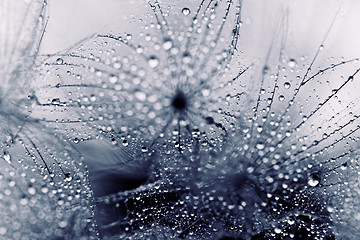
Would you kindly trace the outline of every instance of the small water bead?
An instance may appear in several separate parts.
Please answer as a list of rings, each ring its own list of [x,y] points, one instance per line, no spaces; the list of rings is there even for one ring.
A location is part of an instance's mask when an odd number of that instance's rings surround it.
[[[308,181],[308,184],[312,187],[314,187],[318,185],[319,184],[319,180],[315,179],[317,178],[310,177]]]
[[[7,228],[5,227],[0,227],[0,235],[5,235],[7,232]]]
[[[159,64],[159,59],[155,56],[150,56],[148,60],[148,63],[151,68],[154,68],[158,66]]]
[[[191,62],[191,57],[190,53],[186,52],[183,54],[183,55],[182,59],[183,63],[188,64]]]
[[[131,40],[132,39],[132,35],[130,34],[126,34],[125,38],[128,40]]]
[[[54,105],[60,105],[60,99],[58,98],[54,98],[53,100],[52,98],[51,104]]]
[[[285,89],[289,89],[291,86],[292,85],[288,82],[285,82],[284,85]]]
[[[164,50],[167,50],[171,49],[173,45],[171,39],[169,38],[165,38],[162,46]]]
[[[11,155],[7,153],[4,153],[3,159],[9,164],[11,165]]]
[[[60,221],[59,223],[59,227],[64,228],[68,225],[68,222],[66,221]]]
[[[109,82],[113,84],[114,84],[118,81],[118,77],[114,75],[111,75],[109,78]]]
[[[20,204],[24,206],[28,204],[28,199],[26,198],[21,198],[20,200]]]
[[[190,9],[186,7],[182,9],[182,13],[186,16],[190,14]]]
[[[280,95],[278,99],[280,100],[278,101],[284,101],[285,97],[282,95]]]
[[[57,64],[63,64],[64,62],[65,61],[61,58],[58,58],[56,61]]]
[[[292,68],[294,68],[296,65],[296,60],[294,59],[290,59],[288,62],[288,66]]]
[[[28,190],[28,191],[31,195],[35,195],[36,191],[37,190],[33,187],[29,187]]]
[[[140,100],[141,101],[145,101],[147,97],[145,93],[140,91],[137,91],[135,94],[136,98]]]
[[[265,148],[265,144],[262,143],[258,143],[256,146],[257,149],[259,150],[263,150]]]

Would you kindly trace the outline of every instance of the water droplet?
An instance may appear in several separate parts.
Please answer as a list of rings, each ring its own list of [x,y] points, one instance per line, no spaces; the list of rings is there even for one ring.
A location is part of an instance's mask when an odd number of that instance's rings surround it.
[[[60,99],[58,98],[54,98],[53,100],[52,98],[51,104],[54,105],[60,105]]]
[[[256,146],[257,149],[261,150],[265,148],[265,145],[262,143],[258,143]]]
[[[159,61],[157,57],[155,56],[150,56],[148,60],[148,63],[151,68],[154,68],[158,66],[159,65]]]
[[[68,225],[68,222],[66,221],[60,221],[59,223],[59,227],[64,228]]]
[[[295,222],[296,221],[292,219],[288,219],[288,221],[287,221],[289,225],[293,225]]]
[[[327,209],[328,212],[332,213],[334,210],[334,208],[330,206],[328,206]]]
[[[24,206],[25,204],[26,206],[28,202],[27,198],[21,198],[20,200],[20,204]]]
[[[182,9],[182,13],[186,16],[190,14],[190,9],[186,7]]]
[[[9,164],[11,165],[11,155],[7,153],[4,153],[3,159]]]
[[[172,48],[172,42],[170,38],[165,38],[163,44],[164,45],[162,45],[164,50],[168,50]]]
[[[126,36],[125,36],[127,40],[131,40],[132,39],[132,35],[130,34],[126,34]]]
[[[136,98],[137,98],[141,101],[145,101],[146,99],[146,94],[144,92],[138,91],[135,93]]]
[[[63,64],[64,62],[65,61],[61,58],[57,58],[56,63],[59,64]]]
[[[284,101],[285,97],[282,95],[280,95],[278,99],[280,100],[278,101]]]
[[[114,84],[118,81],[118,77],[114,75],[111,75],[109,78],[109,82],[113,84]]]
[[[285,89],[289,89],[291,86],[292,85],[288,82],[285,82],[284,85]]]
[[[28,190],[29,194],[34,195],[36,193],[36,189],[33,187],[29,187]]]
[[[187,64],[191,62],[191,55],[187,52],[186,51],[183,55],[182,60],[185,64]]]
[[[72,177],[70,173],[66,173],[65,176],[65,181],[66,181],[70,182],[72,179]]]
[[[347,168],[347,162],[346,162],[342,164],[340,168],[342,170],[346,170]]]
[[[149,152],[148,151],[147,147],[143,146],[141,149],[141,151],[145,153],[145,152]]]
[[[288,64],[289,67],[294,68],[296,65],[296,60],[294,59],[289,59]]]
[[[319,181],[318,180],[311,177],[310,177],[308,181],[308,184],[312,187],[314,187],[318,185],[319,183]]]
[[[7,228],[5,227],[0,227],[0,233],[1,235],[5,235],[7,232]]]

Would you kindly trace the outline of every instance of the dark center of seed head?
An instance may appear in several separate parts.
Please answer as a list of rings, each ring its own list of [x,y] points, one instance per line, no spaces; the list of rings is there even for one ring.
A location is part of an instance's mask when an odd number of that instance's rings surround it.
[[[187,101],[186,97],[183,92],[180,91],[178,92],[177,93],[173,99],[171,104],[175,109],[180,111],[184,110],[187,106]]]

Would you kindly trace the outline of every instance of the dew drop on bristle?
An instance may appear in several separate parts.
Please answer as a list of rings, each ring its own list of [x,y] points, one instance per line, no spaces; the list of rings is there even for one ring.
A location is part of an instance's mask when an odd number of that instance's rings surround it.
[[[285,82],[284,84],[284,88],[287,89],[288,89],[292,86],[291,85],[289,82]]]
[[[288,64],[289,67],[294,68],[296,65],[296,60],[294,59],[289,59]]]
[[[159,59],[155,56],[150,56],[148,60],[148,63],[151,68],[154,68],[158,66],[159,64]]]
[[[185,8],[182,9],[182,13],[186,16],[190,14],[190,9],[185,7]]]

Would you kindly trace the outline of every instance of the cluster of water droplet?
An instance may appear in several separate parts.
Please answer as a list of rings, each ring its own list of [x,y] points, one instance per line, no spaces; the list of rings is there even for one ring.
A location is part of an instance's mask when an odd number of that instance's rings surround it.
[[[97,34],[69,51],[50,57],[43,67],[43,85],[37,89],[37,112],[48,125],[57,127],[76,142],[97,137],[109,139],[115,146],[127,149],[131,159],[152,159],[151,170],[145,184],[133,190],[120,191],[96,198],[100,233],[103,237],[115,235],[125,239],[164,238],[215,238],[225,234],[247,239],[332,239],[338,232],[340,222],[359,216],[336,205],[349,206],[349,202],[356,204],[357,193],[351,193],[351,189],[358,189],[357,136],[359,115],[352,111],[355,101],[350,96],[351,88],[360,87],[353,81],[358,71],[358,60],[327,60],[325,66],[313,66],[324,47],[322,42],[314,57],[294,58],[285,54],[284,29],[280,28],[275,36],[267,57],[255,63],[244,60],[239,67],[234,59],[238,45],[240,26],[240,2],[230,0],[221,2],[203,1],[197,6],[171,3],[168,8],[156,1],[150,3],[149,11],[143,16],[129,20],[124,26],[132,34]],[[121,169],[131,169],[128,162],[121,161]],[[344,75],[338,68],[345,69],[348,75]]]
[[[0,239],[71,239],[85,237],[91,239],[97,238],[93,219],[92,196],[88,181],[86,167],[82,162],[82,158],[66,139],[52,132],[36,118],[29,115],[37,103],[37,98],[33,94],[30,83],[34,77],[33,67],[37,54],[45,23],[44,18],[47,2],[43,0],[36,1],[4,1],[0,3],[2,24],[1,28],[2,38],[0,45],[0,80],[1,84],[0,93],[0,223]]]

